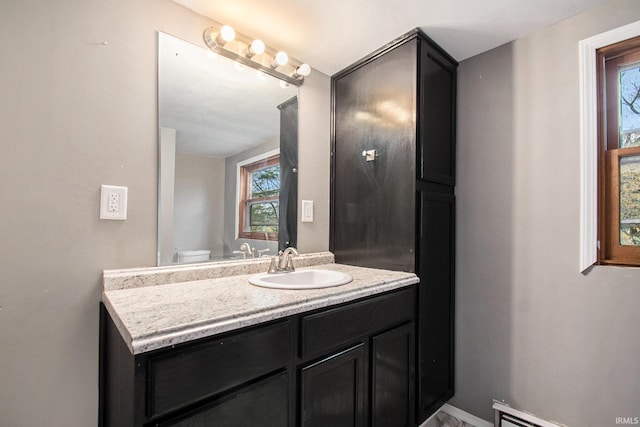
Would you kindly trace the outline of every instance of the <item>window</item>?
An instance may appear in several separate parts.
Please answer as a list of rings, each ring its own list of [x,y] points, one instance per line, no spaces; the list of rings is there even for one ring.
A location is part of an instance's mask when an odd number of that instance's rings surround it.
[[[240,166],[240,176],[238,220],[238,237],[263,240],[278,240],[279,214],[280,172],[280,158],[278,154]]]
[[[598,93],[599,105],[598,124],[598,235],[600,244],[598,259],[600,264],[634,265],[640,266],[640,36],[601,48],[597,50]]]

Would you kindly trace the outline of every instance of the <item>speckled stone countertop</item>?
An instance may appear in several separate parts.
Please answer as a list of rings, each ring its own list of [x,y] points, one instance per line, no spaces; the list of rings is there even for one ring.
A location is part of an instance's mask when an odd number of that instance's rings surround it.
[[[138,354],[264,322],[315,309],[322,308],[418,283],[417,275],[411,273],[365,268],[329,263],[315,267],[349,273],[354,281],[345,285],[323,289],[295,290],[268,289],[250,285],[248,279],[251,274],[243,274],[220,278],[110,290],[105,287],[102,300],[133,355]]]
[[[214,279],[244,274],[255,274],[267,271],[271,258],[266,256],[261,258],[231,260],[219,262],[212,262],[154,267],[137,268],[118,270],[104,270],[103,275],[103,291],[135,288],[208,279]],[[306,267],[334,262],[334,255],[330,252],[317,252],[298,255],[294,262],[296,267]]]

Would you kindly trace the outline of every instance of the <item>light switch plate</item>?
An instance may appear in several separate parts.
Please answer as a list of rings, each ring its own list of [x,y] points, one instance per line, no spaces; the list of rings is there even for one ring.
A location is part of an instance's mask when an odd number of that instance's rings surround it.
[[[301,221],[304,222],[312,222],[314,221],[313,216],[313,201],[311,200],[302,200],[302,214]]]
[[[127,198],[128,188],[126,187],[107,185],[101,185],[100,219],[121,220],[126,220],[127,216]]]

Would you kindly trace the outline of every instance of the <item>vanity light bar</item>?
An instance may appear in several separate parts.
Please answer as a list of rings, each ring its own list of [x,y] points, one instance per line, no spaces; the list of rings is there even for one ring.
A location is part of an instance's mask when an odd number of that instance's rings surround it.
[[[284,51],[277,51],[267,46],[260,39],[252,39],[235,31],[228,25],[214,25],[204,30],[203,37],[205,43],[210,49],[239,63],[256,69],[296,86],[301,86],[306,76],[310,75],[311,69],[309,65],[290,57]]]

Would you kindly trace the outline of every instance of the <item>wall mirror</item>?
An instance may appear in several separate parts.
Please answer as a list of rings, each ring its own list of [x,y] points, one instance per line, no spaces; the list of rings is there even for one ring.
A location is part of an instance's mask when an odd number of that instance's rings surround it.
[[[158,265],[166,265],[248,258],[275,255],[279,249],[296,245],[297,193],[297,154],[298,88],[294,86],[208,50],[163,33],[159,33],[158,78],[159,155],[158,226]]]

